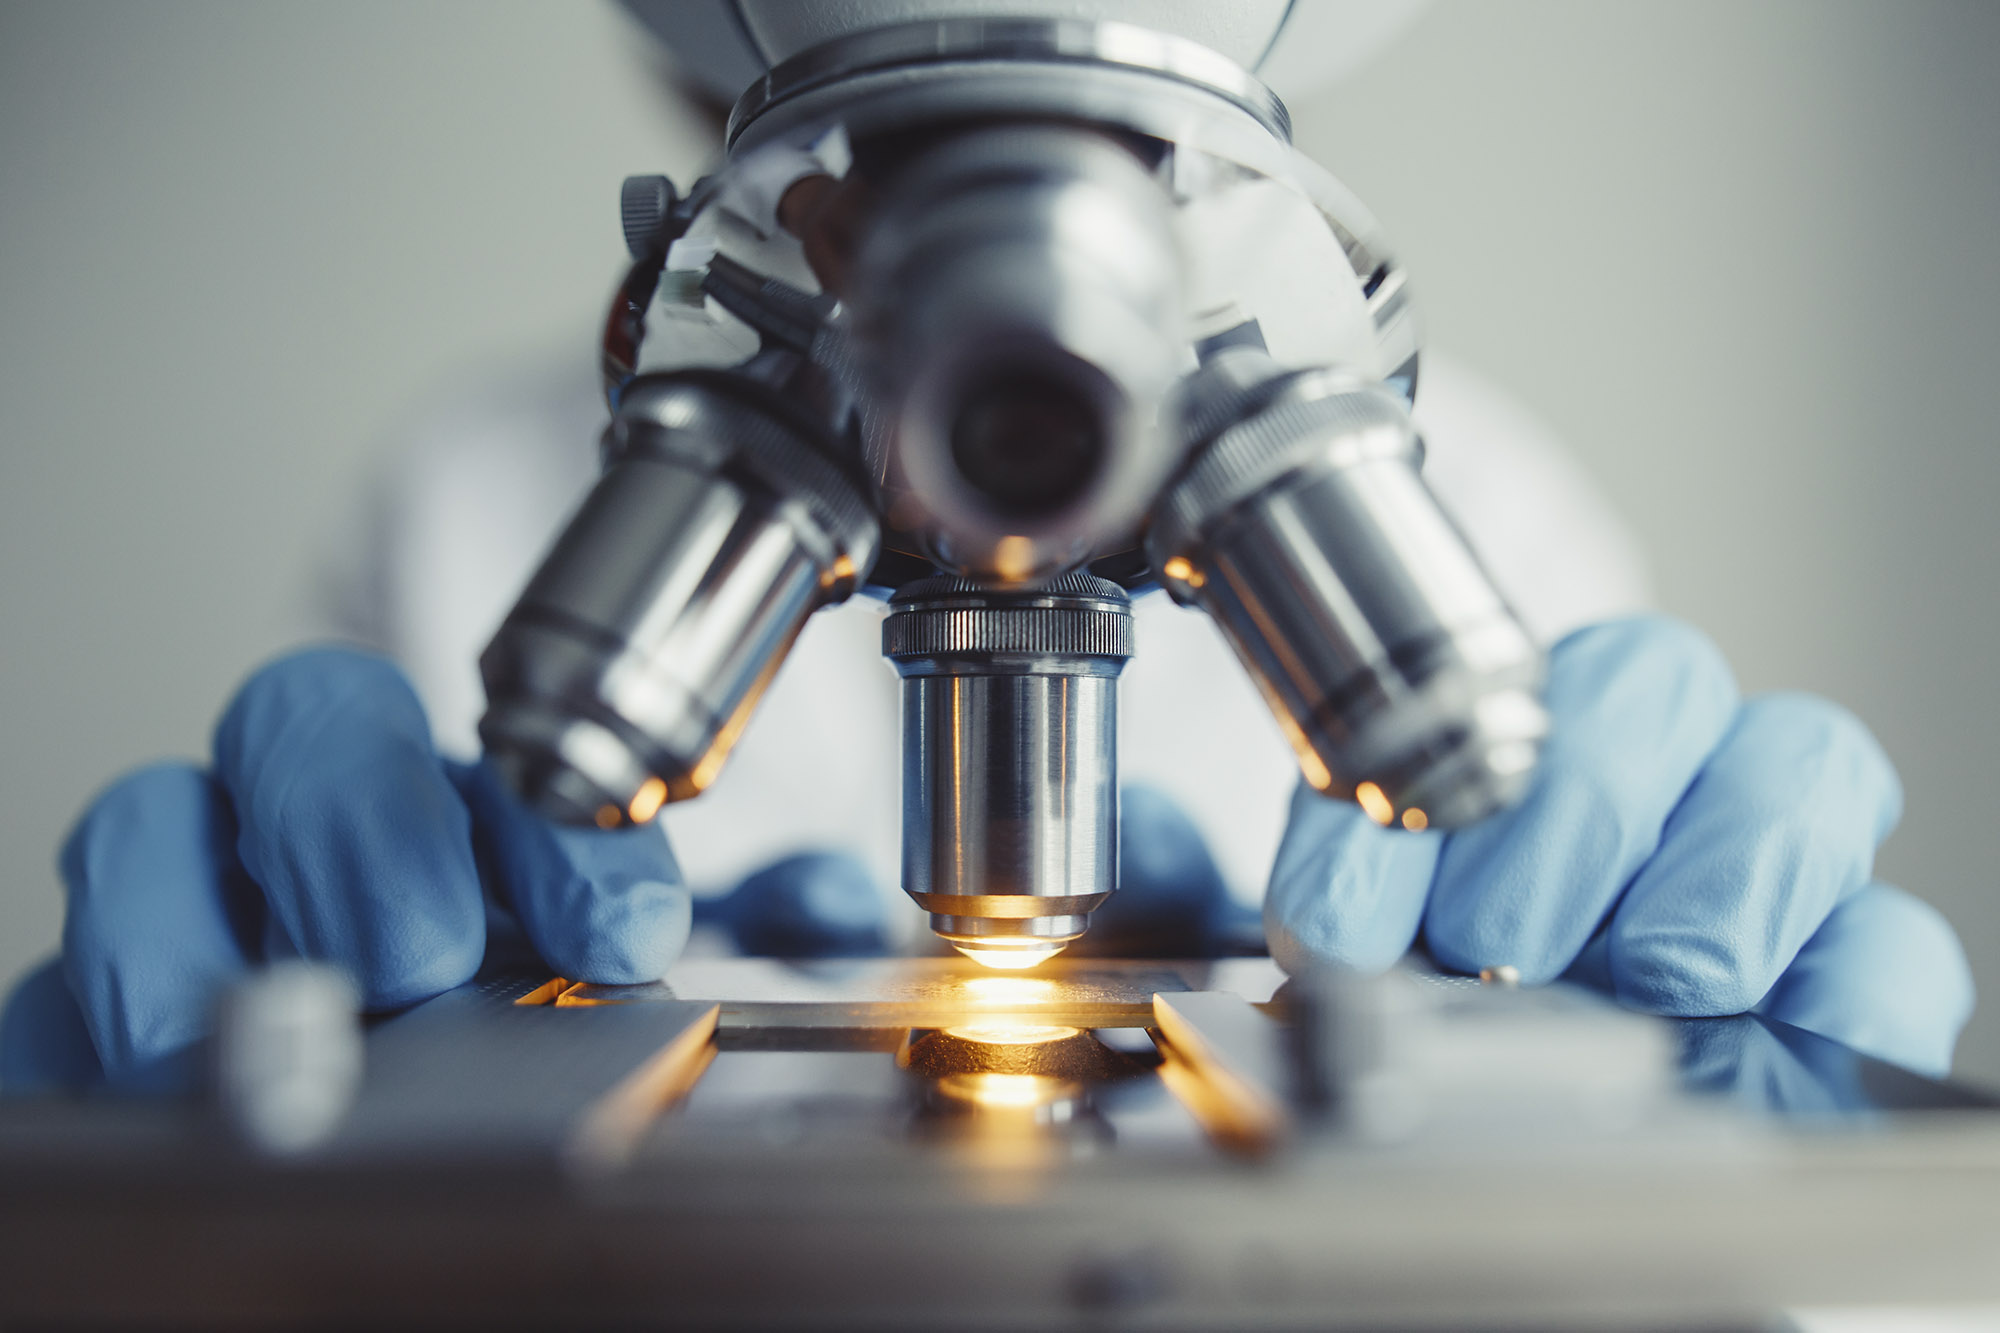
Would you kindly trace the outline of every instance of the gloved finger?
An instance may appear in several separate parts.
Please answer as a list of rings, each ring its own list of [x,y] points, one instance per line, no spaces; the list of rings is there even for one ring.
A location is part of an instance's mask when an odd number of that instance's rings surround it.
[[[486,763],[453,767],[453,775],[473,812],[479,843],[507,900],[542,960],[562,977],[601,984],[633,984],[660,979],[685,946],[691,924],[690,899],[662,828],[656,825],[608,830],[565,827],[549,822],[519,802]]]
[[[1863,1053],[1939,1078],[1949,1072],[1952,1049],[1974,1006],[1974,986],[1965,953],[1952,928],[1933,907],[1894,887],[1873,882],[1840,903],[1812,936],[1757,1010],[1768,1016],[1825,1036]]]
[[[115,783],[88,808],[61,850],[59,862],[68,895],[63,937],[64,975],[108,1080],[116,1087],[173,1087],[192,1074],[188,1055],[207,1027],[219,992],[249,971],[261,922],[262,906],[236,855],[237,826],[224,793],[211,777],[184,763],[146,768]]]
[[[747,876],[724,900],[717,913],[730,930],[739,952],[747,955],[797,959],[878,956],[891,952],[891,935],[886,904],[871,875],[855,857],[836,853],[807,853],[784,858]]]
[[[1609,932],[1609,961],[1615,994],[1632,1006],[1681,1017],[1742,1013],[1766,993],[1838,903],[1868,882],[1876,849],[1901,815],[1901,787],[1887,758],[1868,730],[1848,712],[1812,696],[1778,693],[1749,701],[1666,825],[1658,851],[1632,882],[1614,915]]]
[[[80,1009],[63,976],[61,959],[54,957],[30,971],[17,984],[0,1013],[0,1095],[15,1096],[81,1091],[103,1080],[103,1073]]]
[[[1352,803],[1329,799],[1301,781],[1294,795],[1289,820],[1273,868],[1263,908],[1266,937],[1275,962],[1294,975],[1321,963],[1373,973],[1389,968],[1410,949],[1418,932],[1444,841],[1438,833],[1413,833],[1379,827]]]
[[[240,690],[216,729],[216,769],[240,816],[239,855],[286,937],[302,956],[344,967],[370,1010],[399,1008],[461,984],[475,973],[484,950],[484,912],[467,811],[433,750],[427,720],[413,691],[394,666],[379,658],[345,649],[319,649],[288,656],[258,671]]]
[[[1225,925],[1233,904],[1222,876],[1200,832],[1172,797],[1150,786],[1131,786],[1120,793],[1118,889],[1092,915],[1088,932],[1068,948],[1076,956],[1205,957],[1216,952],[1216,928]]]
[[[1580,953],[1622,890],[1657,848],[1664,823],[1728,728],[1738,705],[1733,677],[1717,648],[1691,627],[1660,617],[1640,617],[1585,629],[1563,640],[1551,653],[1547,700],[1554,724],[1530,792],[1518,807],[1448,838],[1424,920],[1426,943],[1441,965],[1465,972],[1512,964],[1526,983],[1540,984],[1558,977]]]

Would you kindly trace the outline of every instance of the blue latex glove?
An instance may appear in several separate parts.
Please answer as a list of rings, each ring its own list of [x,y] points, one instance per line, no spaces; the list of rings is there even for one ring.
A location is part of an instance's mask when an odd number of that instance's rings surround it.
[[[1420,941],[1442,967],[1465,972],[1512,964],[1529,985],[1568,976],[1594,984],[1634,1008],[1687,1017],[1757,1011],[1910,1068],[1942,1074],[1974,1000],[1970,972],[1956,936],[1933,908],[1872,878],[1873,853],[1900,817],[1901,786],[1878,744],[1852,715],[1816,697],[1781,693],[1741,700],[1726,664],[1712,643],[1681,623],[1649,616],[1592,627],[1564,639],[1551,654],[1547,701],[1555,722],[1535,783],[1520,807],[1450,836],[1383,830],[1350,805],[1301,789],[1274,869],[1264,915],[1273,955],[1290,971],[1321,961],[1379,971]]]
[[[1088,934],[1067,948],[1070,956],[1189,958],[1262,952],[1262,933],[1255,909],[1234,902],[1204,840],[1184,811],[1162,791],[1138,784],[1121,791],[1119,890],[1093,915]]]
[[[484,767],[447,763],[433,751],[427,721],[413,690],[387,661],[357,652],[322,648],[287,657],[255,673],[230,704],[215,733],[213,770],[173,762],[144,769],[117,782],[84,813],[59,860],[68,895],[61,959],[29,974],[0,1018],[0,1085],[12,1090],[88,1084],[99,1069],[113,1087],[141,1090],[182,1086],[218,991],[261,961],[300,954],[342,965],[370,1010],[395,1010],[465,982],[492,949],[539,956],[559,975],[604,983],[642,982],[661,976],[687,940],[691,906],[662,831],[556,828],[519,806]]]
[[[866,868],[852,856],[834,853],[806,853],[784,858],[748,876],[729,895],[696,903],[697,921],[724,927],[741,954],[789,959],[817,959],[879,956],[891,952],[890,927],[884,900]]]
[[[1226,953],[1262,952],[1261,927],[1256,912],[1233,901],[1199,831],[1169,796],[1146,786],[1132,786],[1121,792],[1121,889],[1094,914],[1090,931],[1067,951],[1070,956],[1208,957]],[[875,957],[891,951],[891,931],[882,896],[863,864],[843,854],[808,853],[785,858],[750,875],[729,896],[696,902],[696,921],[725,927],[742,953],[783,958]]]

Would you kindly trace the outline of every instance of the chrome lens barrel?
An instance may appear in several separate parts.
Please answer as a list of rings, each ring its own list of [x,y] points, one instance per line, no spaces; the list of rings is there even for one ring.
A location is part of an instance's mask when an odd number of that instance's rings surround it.
[[[1179,253],[1167,193],[1133,151],[1099,132],[1030,124],[977,130],[954,136],[900,169],[864,240],[849,295],[861,356],[881,407],[872,446],[901,523],[925,535],[939,564],[989,583],[1022,587],[1082,563],[1107,540],[1131,534],[1179,452],[1163,410],[1186,356]]]
[[[903,679],[903,883],[938,935],[970,955],[993,966],[1027,966],[1051,955],[1086,931],[1089,915],[1109,897],[1117,881],[1116,683],[1134,648],[1129,600],[1117,585],[1085,575],[1068,575],[1035,592],[1002,592],[952,578],[926,579],[899,592],[884,626],[883,649]]]
[[[879,527],[859,484],[810,441],[811,427],[765,398],[763,386],[710,371],[644,376],[627,385],[606,438],[607,466],[480,660],[489,703],[480,730],[487,751],[516,792],[554,819],[607,826],[650,820],[664,802],[694,796],[711,783],[811,611],[846,597],[874,561]]]
[[[1336,371],[1241,373],[1262,354],[1246,353],[1197,377],[1192,417],[1203,452],[1167,493],[1147,540],[1153,565],[1176,600],[1208,610],[1256,680],[1315,788],[1358,801],[1373,819],[1410,828],[1463,826],[1514,801],[1526,787],[1548,719],[1537,698],[1543,658],[1420,476],[1421,447],[1402,400],[1377,384]]]

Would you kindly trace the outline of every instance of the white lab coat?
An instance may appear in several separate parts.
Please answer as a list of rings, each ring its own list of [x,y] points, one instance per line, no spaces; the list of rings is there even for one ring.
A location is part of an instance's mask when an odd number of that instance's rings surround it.
[[[549,367],[445,398],[412,425],[366,505],[366,517],[343,550],[333,582],[335,629],[386,651],[405,668],[429,710],[441,750],[471,755],[483,699],[475,660],[596,471],[596,441],[607,415],[593,373],[579,360],[573,369]],[[899,887],[899,747],[896,677],[879,652],[880,603],[861,597],[814,615],[719,779],[699,800],[670,806],[662,818],[695,891],[717,893],[768,861],[804,849],[843,849],[860,857],[887,893]],[[1545,427],[1493,386],[1443,358],[1426,357],[1416,416],[1429,448],[1426,473],[1530,628],[1546,643],[1583,624],[1647,605],[1646,567],[1627,529]],[[1248,902],[1261,897],[1298,769],[1257,692],[1207,619],[1152,593],[1136,604],[1138,651],[1121,681],[1120,773],[1124,783],[1148,783],[1174,796],[1201,828],[1233,893]]]

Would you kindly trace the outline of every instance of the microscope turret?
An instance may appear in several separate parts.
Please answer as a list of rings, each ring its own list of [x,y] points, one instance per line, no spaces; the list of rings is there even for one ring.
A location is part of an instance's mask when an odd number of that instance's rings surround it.
[[[1313,786],[1402,828],[1457,827],[1518,796],[1544,731],[1540,655],[1424,484],[1410,411],[1419,360],[1405,278],[1352,198],[1290,148],[1283,105],[1237,65],[1187,40],[1121,24],[1021,18],[918,21],[839,35],[772,68],[735,106],[726,163],[682,197],[657,177],[628,181],[623,210],[634,262],[606,325],[606,470],[481,660],[490,702],[481,733],[509,781],[553,818],[638,823],[710,784],[809,614],[860,589],[889,599],[883,649],[904,682],[904,884],[942,938],[994,966],[1028,966],[1077,938],[1117,883],[1116,679],[1135,649],[1129,599],[1158,588],[1212,616],[1260,688]]]

